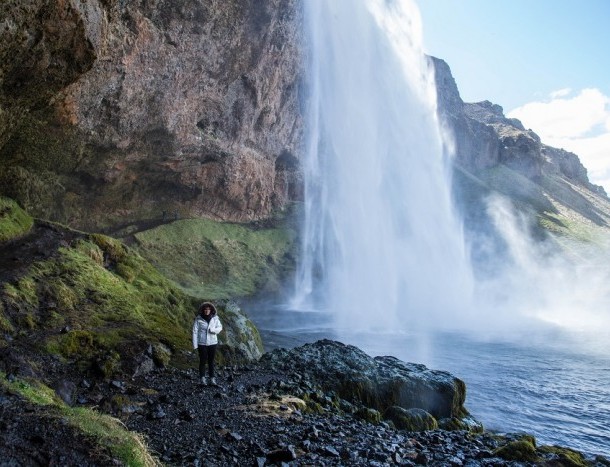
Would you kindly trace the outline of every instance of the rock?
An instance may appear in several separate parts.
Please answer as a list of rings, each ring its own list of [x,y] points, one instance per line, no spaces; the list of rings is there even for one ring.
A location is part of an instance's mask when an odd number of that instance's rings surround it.
[[[272,0],[262,3],[240,0],[228,4],[197,0],[160,0],[153,3],[91,0],[48,5],[42,0],[30,0],[25,8],[15,8],[15,0],[1,3],[0,17],[8,19],[0,43],[3,112],[0,116],[0,161],[16,160],[13,155],[24,154],[18,164],[0,162],[0,186],[12,186],[11,194],[35,214],[91,230],[103,225],[147,218],[155,211],[166,220],[202,215],[224,220],[245,221],[260,219],[299,196],[298,154],[304,137],[301,112],[303,60],[301,52],[302,16],[297,0]],[[48,175],[38,170],[43,162]]]
[[[402,362],[394,357],[371,357],[355,347],[328,340],[323,340],[290,350],[278,349],[264,355],[259,362],[270,368],[303,374],[326,390],[334,391],[338,396],[354,403],[359,403],[383,412],[393,404],[407,409],[420,408],[439,418],[446,417],[461,417],[467,413],[463,405],[465,398],[465,383],[447,372],[430,370],[423,365]]]
[[[76,384],[70,381],[62,380],[57,383],[55,387],[55,392],[66,404],[70,406],[74,405],[74,399],[76,391]]]
[[[390,406],[384,413],[384,418],[393,422],[396,428],[409,431],[420,431],[433,430],[439,427],[435,418],[425,410],[416,408],[407,409],[397,406]]]
[[[133,373],[133,377],[144,375],[151,372],[155,369],[155,363],[150,355],[143,354],[138,358],[134,361],[135,365],[135,369]]]
[[[267,462],[273,463],[284,462],[290,462],[296,459],[296,453],[294,447],[290,446],[282,449],[278,449],[268,453],[266,457]]]

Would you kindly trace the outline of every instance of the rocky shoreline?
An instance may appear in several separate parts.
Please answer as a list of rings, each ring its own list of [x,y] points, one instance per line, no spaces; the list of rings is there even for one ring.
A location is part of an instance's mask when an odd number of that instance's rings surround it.
[[[156,368],[130,379],[62,381],[55,384],[55,391],[69,406],[94,408],[119,419],[130,432],[138,433],[151,456],[148,465],[227,465],[363,465],[502,466],[547,465],[557,466],[610,465],[605,458],[587,458],[569,449],[536,445],[535,438],[525,434],[501,434],[487,432],[467,416],[467,411],[458,403],[458,417],[441,419],[438,424],[443,428],[428,429],[424,426],[398,430],[399,419],[391,420],[392,410],[376,410],[370,405],[408,408],[409,402],[396,396],[401,392],[383,392],[387,375],[393,375],[395,389],[415,381],[440,379],[459,385],[458,379],[446,373],[384,357],[373,359],[354,347],[324,340],[290,350],[278,349],[249,364],[221,367],[218,386],[202,386],[195,371],[196,357],[191,355],[192,368]],[[3,381],[0,399],[0,419],[3,429],[0,438],[1,465],[128,465],[111,451],[94,445],[89,438],[75,431],[58,415],[30,403]],[[355,375],[369,383],[359,386],[353,383]],[[10,373],[2,379],[15,381],[16,377]],[[411,375],[396,373],[410,367]],[[445,393],[442,398],[453,400],[455,395]],[[337,372],[337,365],[342,365],[344,371]],[[371,392],[361,391],[367,384]],[[378,399],[369,398],[374,391]],[[438,393],[438,387],[428,394]],[[463,402],[462,394],[456,400]]]

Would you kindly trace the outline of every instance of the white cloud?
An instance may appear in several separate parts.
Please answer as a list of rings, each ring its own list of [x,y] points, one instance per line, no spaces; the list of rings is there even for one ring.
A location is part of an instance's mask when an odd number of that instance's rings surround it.
[[[564,97],[568,95],[572,92],[571,88],[565,88],[558,90],[551,93],[550,95],[551,99],[559,98]]]
[[[582,90],[574,96],[568,88],[552,92],[548,101],[544,102],[531,102],[508,113],[508,117],[520,119],[526,128],[530,128],[537,133],[545,144],[570,151],[577,154],[588,171],[590,180],[594,183],[602,185],[610,194],[610,98],[597,89],[590,88]]]

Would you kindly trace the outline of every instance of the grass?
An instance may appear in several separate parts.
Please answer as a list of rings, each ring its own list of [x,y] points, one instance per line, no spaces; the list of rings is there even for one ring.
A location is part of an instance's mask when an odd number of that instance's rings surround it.
[[[4,283],[0,293],[2,308],[1,327],[16,334],[36,332],[40,336],[35,340],[42,350],[67,358],[75,358],[85,361],[111,361],[106,357],[117,349],[124,349],[142,342],[166,344],[173,350],[190,348],[190,328],[198,302],[175,287],[156,270],[150,263],[118,241],[101,235],[85,235],[70,246],[60,248],[55,256],[32,264],[25,276],[11,283]],[[59,332],[61,328],[68,328],[70,332]],[[119,369],[117,365],[105,366]]]
[[[27,233],[31,228],[33,224],[33,219],[14,201],[4,197],[0,197],[0,242],[4,242],[23,235]]]
[[[73,427],[92,439],[95,443],[108,450],[125,465],[137,467],[161,466],[161,464],[149,451],[144,440],[139,434],[131,432],[117,419],[88,408],[79,407],[75,408],[66,405],[55,393],[52,389],[36,380],[18,378],[12,381],[8,381],[4,373],[0,371],[0,385],[10,392],[21,396],[33,404],[49,408],[48,415],[52,417],[63,418]]]
[[[286,268],[290,267],[291,255],[296,235],[292,230],[281,228],[255,229],[243,225],[217,222],[204,219],[187,219],[167,224],[135,235],[138,252],[150,261],[166,276],[188,294],[213,299],[222,299],[247,296],[262,290],[277,290]]]
[[[70,244],[61,247],[46,259],[31,264],[25,274],[18,279],[0,285],[0,328],[14,337],[23,337],[34,343],[38,350],[58,356],[65,362],[73,362],[81,371],[108,378],[128,370],[133,359],[151,345],[154,350],[154,360],[158,365],[183,364],[180,360],[191,350],[191,326],[200,300],[186,293],[165,277],[148,261],[118,240],[103,235],[72,232],[76,237]],[[221,336],[222,350],[219,355],[225,359],[243,360],[261,353],[262,346],[258,332],[243,315],[233,313],[217,302],[219,313],[225,329]]]

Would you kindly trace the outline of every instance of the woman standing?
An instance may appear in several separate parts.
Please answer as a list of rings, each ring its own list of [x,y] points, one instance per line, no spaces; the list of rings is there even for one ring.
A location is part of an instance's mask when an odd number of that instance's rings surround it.
[[[217,315],[217,311],[214,305],[209,302],[204,302],[199,308],[198,313],[193,326],[192,334],[193,348],[198,350],[199,360],[199,376],[204,385],[210,384],[217,385],[214,373],[214,360],[218,341],[217,334],[222,331],[222,325]],[[208,367],[208,373],[210,380],[205,376],[205,366],[207,361]]]

